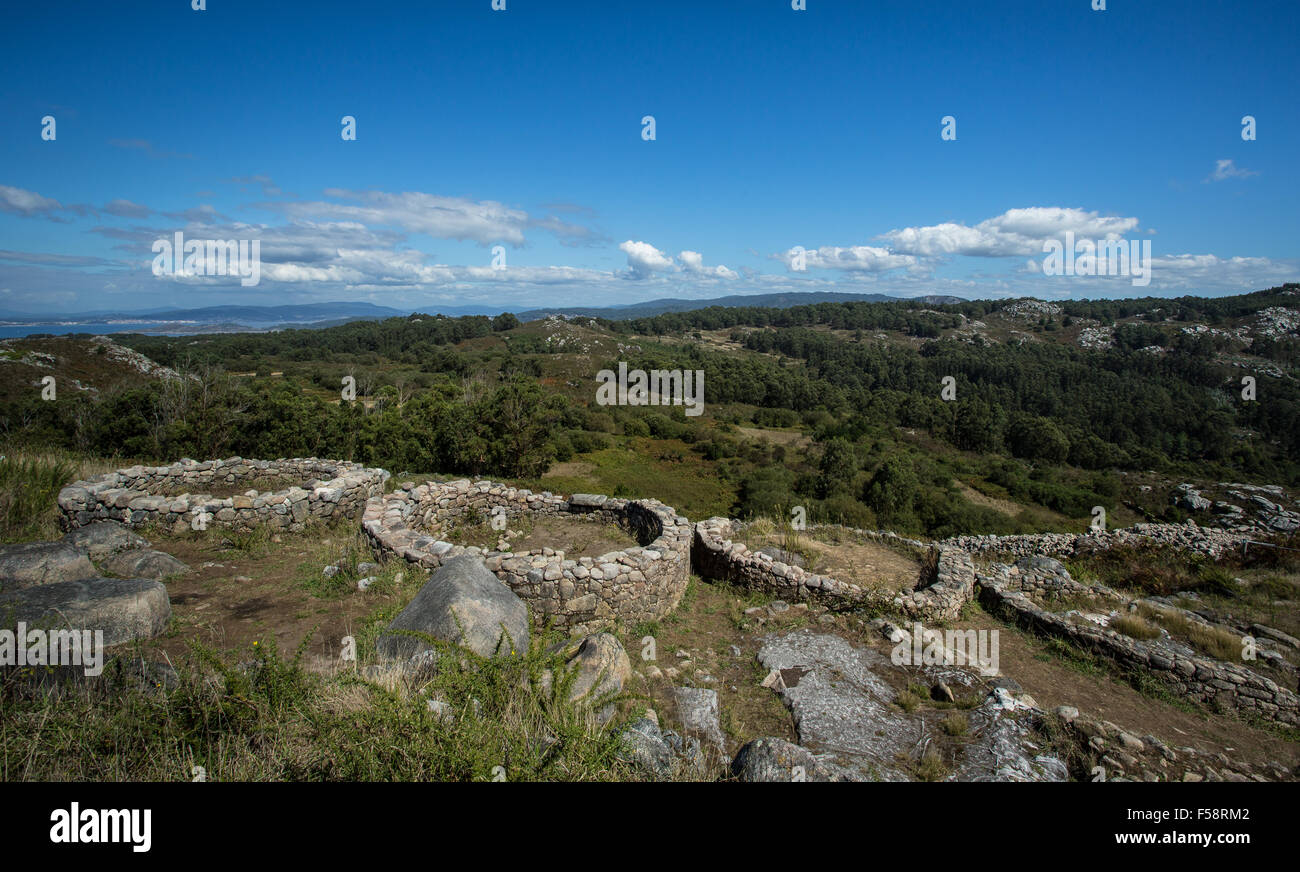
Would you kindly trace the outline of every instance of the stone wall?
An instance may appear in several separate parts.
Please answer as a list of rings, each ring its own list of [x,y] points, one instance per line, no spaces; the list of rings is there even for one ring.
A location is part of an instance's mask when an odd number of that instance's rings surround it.
[[[744,527],[742,522],[716,517],[696,524],[692,560],[695,570],[703,577],[721,580],[791,601],[820,603],[830,608],[871,607],[891,607],[912,618],[938,621],[955,619],[962,608],[974,595],[975,570],[970,556],[956,548],[930,549],[935,563],[931,570],[922,569],[913,589],[902,593],[873,591],[851,583],[815,573],[752,549],[735,538]],[[840,528],[853,534],[885,542],[923,548],[924,544],[890,534]]]
[[[883,605],[888,600],[856,585],[813,573],[760,552],[750,550],[744,543],[733,539],[744,527],[740,522],[725,518],[715,517],[696,523],[692,561],[695,571],[703,577],[724,581],[775,596],[787,601],[821,603],[834,609],[872,603]]]
[[[1168,646],[1140,641],[1086,620],[1074,621],[1067,615],[1048,612],[1025,593],[1050,589],[1054,583],[1045,571],[1026,564],[1016,567],[997,564],[978,572],[977,585],[981,603],[993,614],[1038,634],[1060,638],[1127,668],[1144,670],[1169,685],[1173,692],[1207,704],[1223,706],[1291,726],[1300,726],[1300,697],[1266,677],[1243,666],[1171,650]]]
[[[537,493],[488,481],[457,480],[448,482],[404,483],[395,492],[370,499],[363,517],[363,528],[378,550],[431,569],[462,553],[478,554],[495,574],[528,604],[536,623],[550,621],[573,632],[591,632],[610,626],[616,618],[629,624],[660,619],[676,607],[689,580],[691,524],[672,509],[655,500],[627,500],[583,493],[566,498],[547,492]],[[593,557],[567,558],[562,551],[544,547],[525,552],[491,551],[456,545],[438,538],[438,532],[446,523],[468,515],[490,516],[499,507],[509,518],[524,515],[565,515],[623,527],[634,534],[642,545]]]
[[[234,458],[199,462],[186,459],[169,466],[125,468],[71,484],[60,491],[58,498],[61,525],[69,529],[104,520],[116,520],[134,527],[161,525],[176,532],[213,526],[245,531],[261,526],[290,531],[302,530],[308,519],[354,518],[360,515],[368,499],[381,493],[389,472],[349,462],[308,458],[253,460]],[[241,482],[275,477],[304,485],[221,498],[203,492],[208,488],[237,486]]]
[[[963,608],[974,596],[976,575],[975,568],[970,555],[956,548],[939,547],[933,582],[897,597],[893,601],[894,607],[910,618],[919,620],[940,621],[956,620]]]
[[[1190,519],[1183,524],[1137,524],[1132,527],[1078,534],[1050,533],[1002,536],[988,535],[953,537],[938,544],[961,549],[969,553],[1009,555],[1013,559],[1035,555],[1067,557],[1093,550],[1103,550],[1122,545],[1161,545],[1185,550],[1216,558],[1250,538],[1250,534],[1199,526]]]

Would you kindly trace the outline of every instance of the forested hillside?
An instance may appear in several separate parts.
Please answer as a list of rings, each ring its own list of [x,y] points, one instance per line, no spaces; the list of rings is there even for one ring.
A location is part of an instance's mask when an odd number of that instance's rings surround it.
[[[41,377],[59,378],[93,352],[86,338],[8,340],[1,351],[6,382],[0,426],[8,444],[150,460],[238,455],[253,457],[324,456],[355,460],[400,472],[503,477],[559,488],[589,482],[666,498],[690,512],[776,513],[800,503],[818,519],[934,534],[1077,528],[1099,504],[1127,519],[1184,517],[1166,496],[1175,480],[1300,484],[1300,341],[1296,333],[1300,288],[1290,286],[1234,297],[1047,303],[1020,299],[931,306],[918,301],[827,303],[781,309],[718,307],[621,322],[549,319],[522,324],[513,316],[452,318],[420,315],[313,330],[193,337],[116,336],[113,340],[180,374],[60,383],[56,399],[42,399]],[[633,368],[701,370],[705,375],[705,415],[687,418],[680,407],[597,406],[595,374],[622,361]],[[1243,376],[1254,380],[1254,399],[1243,398]],[[348,378],[355,383],[355,401],[342,391]]]

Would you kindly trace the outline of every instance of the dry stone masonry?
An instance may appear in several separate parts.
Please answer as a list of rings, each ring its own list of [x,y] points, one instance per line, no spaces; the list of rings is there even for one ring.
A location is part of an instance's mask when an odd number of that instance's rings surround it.
[[[1214,558],[1250,539],[1251,534],[1200,526],[1190,519],[1183,524],[1136,524],[1132,527],[1082,534],[1050,533],[1001,536],[994,535],[962,536],[945,540],[941,544],[955,547],[972,554],[1006,554],[1015,559],[1035,555],[1069,557],[1091,550],[1103,550],[1122,545],[1162,545],[1190,551]]]
[[[863,606],[890,606],[911,618],[936,621],[954,619],[974,595],[975,571],[970,556],[957,548],[941,547],[933,550],[936,569],[922,570],[912,590],[897,594],[872,591],[852,583],[813,573],[760,551],[755,551],[736,539],[744,525],[731,519],[713,517],[696,525],[692,558],[696,571],[704,577],[722,580],[779,597],[787,601],[817,603],[832,608]],[[852,534],[921,548],[924,544],[885,533],[852,529]]]
[[[394,493],[383,493],[389,472],[349,462],[315,459],[248,460],[237,458],[199,462],[186,459],[168,466],[126,468],[63,487],[57,501],[64,527],[87,541],[11,547],[6,596],[19,596],[17,588],[32,584],[43,587],[41,610],[61,591],[42,570],[56,555],[37,550],[65,548],[87,565],[81,549],[96,547],[94,532],[109,531],[114,544],[100,559],[155,553],[137,549],[115,554],[128,544],[105,520],[136,528],[155,525],[174,531],[189,529],[198,516],[215,526],[243,530],[260,526],[295,531],[311,520],[361,517],[363,530],[378,550],[433,570],[462,555],[476,559],[519,597],[536,623],[552,622],[572,633],[593,633],[619,620],[629,623],[661,619],[678,605],[693,567],[703,577],[728,581],[790,601],[813,603],[826,608],[884,607],[914,620],[941,622],[957,619],[964,605],[976,596],[994,613],[1044,635],[1060,637],[1124,666],[1149,671],[1180,695],[1292,726],[1300,726],[1300,698],[1257,670],[1207,657],[1171,639],[1137,640],[1108,628],[1104,619],[1049,611],[1038,602],[1050,597],[1096,602],[1100,611],[1127,601],[1114,590],[1078,583],[1052,555],[1069,556],[1127,544],[1160,544],[1218,557],[1250,534],[1186,524],[1139,524],[1131,528],[1080,535],[966,536],[927,545],[884,532],[852,531],[856,534],[927,550],[928,561],[910,590],[877,591],[808,571],[774,550],[754,551],[738,539],[744,523],[716,516],[694,526],[660,501],[533,492],[490,481],[405,482]],[[442,538],[456,524],[485,521],[498,512],[508,516],[555,516],[618,526],[632,533],[641,544],[595,557],[568,558],[562,550],[546,547],[520,552],[457,545]],[[268,479],[284,481],[286,489],[217,497],[205,492]],[[125,631],[125,638],[156,634],[167,613],[165,592],[150,625]],[[973,557],[1007,557],[1017,563],[976,566]],[[64,607],[86,599],[81,588],[64,596]],[[63,585],[86,584],[72,571]]]
[[[938,621],[949,621],[958,618],[963,607],[973,599],[975,593],[976,571],[970,555],[956,548],[941,547],[937,549],[936,567],[933,583],[896,597],[893,602],[894,607],[906,616],[917,620]]]
[[[766,553],[751,550],[747,545],[734,539],[743,528],[743,524],[728,518],[714,517],[696,524],[692,560],[696,571],[704,577],[725,581],[775,596],[787,601],[816,602],[832,607],[847,607],[857,604],[866,604],[873,599],[872,592],[853,584],[810,572],[800,567],[781,561]]]
[[[73,483],[61,490],[57,499],[63,525],[66,530],[109,519],[135,527],[158,525],[177,531],[209,525],[245,531],[261,526],[292,531],[302,530],[308,519],[354,518],[360,515],[368,499],[381,493],[389,472],[344,461],[313,459],[248,460],[237,457],[199,462],[186,458],[172,465],[156,467],[134,466]],[[237,487],[241,482],[273,478],[295,483],[283,490],[245,493],[221,499],[204,492],[208,489]]]
[[[479,555],[491,571],[529,605],[533,619],[542,624],[548,619],[572,632],[592,632],[610,626],[616,618],[631,623],[659,619],[675,608],[689,580],[691,524],[669,507],[655,500],[630,500],[580,493],[567,498],[547,492],[537,493],[494,482],[461,480],[445,482],[403,483],[395,492],[370,499],[363,517],[363,529],[379,550],[431,569],[460,554]],[[593,557],[567,558],[563,552],[547,547],[519,553],[456,545],[438,538],[440,530],[461,518],[490,518],[495,509],[509,517],[524,515],[565,516],[619,526],[632,532],[642,545]]]
[[[1055,560],[1040,557],[1023,560],[1016,565],[994,564],[978,573],[977,582],[981,603],[994,614],[1041,635],[1061,638],[1127,668],[1144,670],[1170,685],[1174,692],[1211,705],[1247,712],[1290,726],[1300,726],[1300,697],[1251,669],[1178,649],[1159,640],[1139,641],[1088,619],[1074,620],[1069,613],[1052,613],[1030,598],[1032,594],[1054,592],[1091,595],[1111,599],[1116,593],[1103,588],[1078,584]]]

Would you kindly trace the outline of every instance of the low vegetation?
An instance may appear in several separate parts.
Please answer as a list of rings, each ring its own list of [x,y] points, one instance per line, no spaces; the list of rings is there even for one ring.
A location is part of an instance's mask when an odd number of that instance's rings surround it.
[[[420,683],[367,678],[354,666],[326,675],[306,670],[297,656],[283,657],[272,644],[254,644],[238,661],[194,644],[173,678],[132,667],[132,659],[117,660],[104,680],[86,684],[64,674],[62,685],[51,688],[56,676],[9,669],[0,678],[0,778],[7,780],[251,780],[346,781],[635,780],[638,776],[619,761],[614,729],[596,724],[588,709],[569,703],[562,682],[545,694],[536,682],[542,670],[559,665],[538,643],[525,657],[488,661],[443,646],[439,673]],[[440,714],[429,707],[431,698],[446,703]]]

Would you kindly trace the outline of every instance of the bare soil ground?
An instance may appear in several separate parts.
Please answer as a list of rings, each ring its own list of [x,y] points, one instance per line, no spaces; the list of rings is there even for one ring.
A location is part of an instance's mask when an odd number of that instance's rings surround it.
[[[638,542],[630,533],[616,525],[565,517],[538,516],[511,518],[507,528],[520,532],[522,536],[510,538],[510,549],[517,552],[548,548],[564,552],[568,558],[592,557],[637,546]],[[485,524],[472,524],[444,529],[438,535],[453,544],[470,545],[496,550],[498,538],[506,531],[498,531]]]
[[[918,557],[904,550],[891,547],[872,540],[820,529],[811,530],[793,539],[779,530],[768,533],[756,533],[752,527],[742,531],[742,539],[753,551],[768,546],[795,551],[805,559],[807,569],[818,574],[853,583],[870,590],[897,591],[914,587],[921,568]]]
[[[337,665],[343,636],[356,635],[372,612],[404,603],[427,576],[410,565],[387,564],[377,574],[381,580],[363,592],[356,588],[355,572],[345,572],[331,580],[321,574],[324,567],[344,559],[373,561],[368,551],[359,551],[355,532],[349,524],[341,528],[280,534],[280,541],[230,542],[217,531],[171,538],[149,530],[152,545],[187,563],[193,571],[166,582],[174,616],[167,634],[154,642],[172,658],[185,651],[191,638],[220,651],[250,652],[254,642],[265,644],[273,637],[281,651],[290,654],[310,635],[304,656],[307,663]],[[397,585],[392,577],[403,572],[404,582]]]
[[[1014,517],[1022,511],[1023,507],[1013,501],[1000,499],[984,494],[964,482],[954,479],[954,483],[963,497],[968,501],[976,505],[993,509],[1010,517]]]

